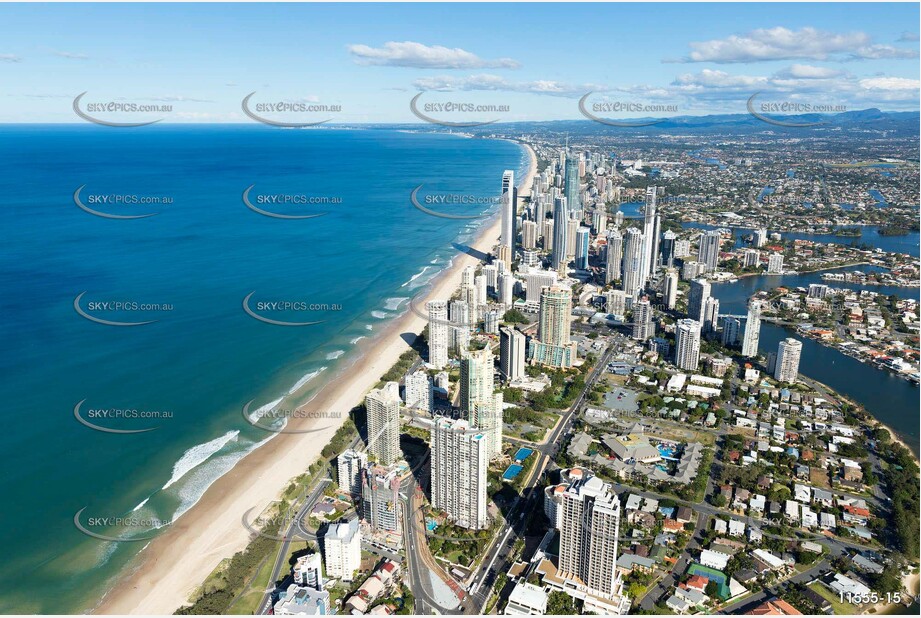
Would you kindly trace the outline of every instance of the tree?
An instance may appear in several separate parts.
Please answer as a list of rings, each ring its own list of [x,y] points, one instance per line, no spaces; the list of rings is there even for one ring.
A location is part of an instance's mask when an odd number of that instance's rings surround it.
[[[553,591],[548,595],[547,610],[547,615],[577,615],[578,613],[574,599],[563,591]]]
[[[705,588],[705,592],[709,597],[714,598],[718,595],[719,591],[719,587],[717,583],[713,581],[708,581],[708,582]]]

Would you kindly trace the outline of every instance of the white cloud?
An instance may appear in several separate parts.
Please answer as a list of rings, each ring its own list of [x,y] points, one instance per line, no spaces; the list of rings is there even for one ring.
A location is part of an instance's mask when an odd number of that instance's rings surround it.
[[[877,77],[875,78],[861,79],[858,83],[861,88],[868,90],[895,91],[918,91],[921,86],[921,81],[913,79],[893,77]]]
[[[897,40],[900,42],[918,42],[921,38],[917,32],[904,31]]]
[[[779,78],[800,79],[826,79],[840,76],[844,72],[827,67],[819,67],[810,65],[798,64],[794,64],[776,73],[775,77]]]
[[[436,45],[430,46],[411,41],[395,42],[390,41],[377,48],[358,44],[348,46],[348,50],[357,64],[420,68],[451,69],[503,68],[514,69],[520,68],[520,63],[510,58],[501,58],[493,60],[482,59],[473,53],[459,48],[450,48]]]
[[[22,58],[16,55],[12,54],[0,54],[0,62],[18,63],[22,61]]]
[[[822,60],[837,59],[841,60],[893,58],[912,58],[918,56],[918,50],[873,44],[868,34],[862,32],[840,33],[824,32],[811,27],[805,27],[796,31],[781,26],[767,29],[757,29],[741,35],[732,35],[726,38],[690,43],[691,53],[680,62],[744,63],[753,62],[803,59]]]
[[[54,54],[56,56],[68,59],[81,60],[85,60],[89,59],[89,56],[85,54],[73,52],[63,51],[55,51]]]
[[[464,77],[440,76],[416,79],[413,84],[416,88],[424,90],[449,91],[496,91],[515,92],[566,97],[579,97],[591,91],[605,88],[594,84],[577,85],[551,80],[517,81],[511,81],[497,75],[485,74]]]

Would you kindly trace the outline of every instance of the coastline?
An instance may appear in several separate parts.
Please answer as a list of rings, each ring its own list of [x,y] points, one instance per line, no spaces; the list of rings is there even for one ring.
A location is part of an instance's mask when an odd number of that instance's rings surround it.
[[[260,511],[279,496],[290,481],[320,457],[320,453],[353,408],[409,347],[409,341],[423,330],[427,320],[408,309],[358,349],[355,361],[334,373],[302,410],[314,412],[339,412],[338,419],[328,426],[317,426],[325,421],[315,418],[292,419],[287,428],[293,430],[314,429],[313,433],[281,433],[261,447],[251,452],[209,487],[196,504],[185,513],[168,532],[150,542],[135,558],[91,612],[99,614],[170,614],[188,602],[189,597],[221,561],[246,547],[251,534],[239,519],[248,509]],[[460,253],[449,267],[436,277],[420,302],[449,297],[459,285],[463,268],[480,260],[469,253]],[[472,252],[490,253],[499,237],[500,219],[495,215],[484,221],[470,247]],[[537,160],[533,148],[522,142],[516,142],[530,155],[528,173],[519,185],[520,201],[528,195],[537,170]]]

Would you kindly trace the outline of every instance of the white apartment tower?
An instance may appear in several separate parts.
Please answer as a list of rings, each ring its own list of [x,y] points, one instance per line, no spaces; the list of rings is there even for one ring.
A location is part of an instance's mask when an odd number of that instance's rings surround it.
[[[367,465],[368,461],[366,453],[357,451],[349,448],[337,457],[337,474],[338,484],[341,490],[349,492],[353,496],[360,494],[361,484],[360,476],[362,471]]]
[[[376,457],[377,461],[383,465],[389,465],[399,460],[401,456],[399,445],[400,425],[400,409],[399,384],[395,382],[387,382],[382,388],[373,390],[366,395],[365,404],[367,415],[368,437],[368,453]]]
[[[408,374],[404,377],[404,402],[407,407],[413,410],[426,413],[430,413],[434,407],[434,390],[432,378],[424,370],[419,369]]]
[[[538,363],[555,367],[572,367],[576,357],[576,344],[570,340],[571,332],[571,303],[572,293],[569,288],[559,286],[543,287],[540,297],[539,320],[537,337],[531,340],[530,358]]]
[[[485,435],[466,421],[439,417],[433,423],[431,433],[431,486],[432,506],[447,513],[450,519],[461,527],[471,529],[483,529],[488,527],[487,502],[487,472],[489,460]]]
[[[742,344],[742,356],[753,358],[758,356],[758,351],[760,335],[761,317],[761,303],[757,301],[752,301],[749,305],[747,315]]]
[[[345,522],[331,524],[322,539],[322,550],[326,575],[331,578],[336,578],[348,582],[352,581],[356,571],[360,568],[361,558],[361,533],[358,519],[352,519]]]
[[[428,329],[429,364],[436,369],[443,369],[448,361],[449,333],[447,306],[446,301],[430,301],[427,305],[429,318]]]
[[[501,453],[503,431],[502,412],[502,393],[495,393],[494,374],[494,356],[488,347],[478,351],[468,353],[461,361],[460,386],[460,403],[462,412],[470,423],[486,436],[487,455],[490,460]]]
[[[798,371],[802,349],[802,342],[793,338],[787,338],[779,343],[777,355],[775,363],[774,378],[781,382],[793,383],[797,381]]]
[[[573,481],[562,495],[560,526],[559,575],[575,583],[586,592],[609,599],[619,594],[621,586],[616,568],[620,513],[620,502],[610,485],[583,468],[583,478]]]
[[[679,368],[691,371],[696,371],[699,363],[701,323],[691,319],[683,319],[678,321],[676,329],[676,344],[675,363]]]

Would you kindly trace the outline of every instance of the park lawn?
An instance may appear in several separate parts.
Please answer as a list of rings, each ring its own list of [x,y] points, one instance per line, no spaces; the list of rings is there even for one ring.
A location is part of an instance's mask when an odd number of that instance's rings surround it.
[[[819,582],[814,582],[807,587],[812,590],[830,602],[832,606],[835,615],[855,615],[859,613],[854,605],[841,601],[839,597]]]
[[[270,575],[278,552],[281,548],[282,542],[278,541],[274,552],[270,553],[248,585],[243,595],[237,598],[235,602],[227,609],[228,613],[234,615],[251,615],[255,614],[264,592],[273,582],[267,581]]]

